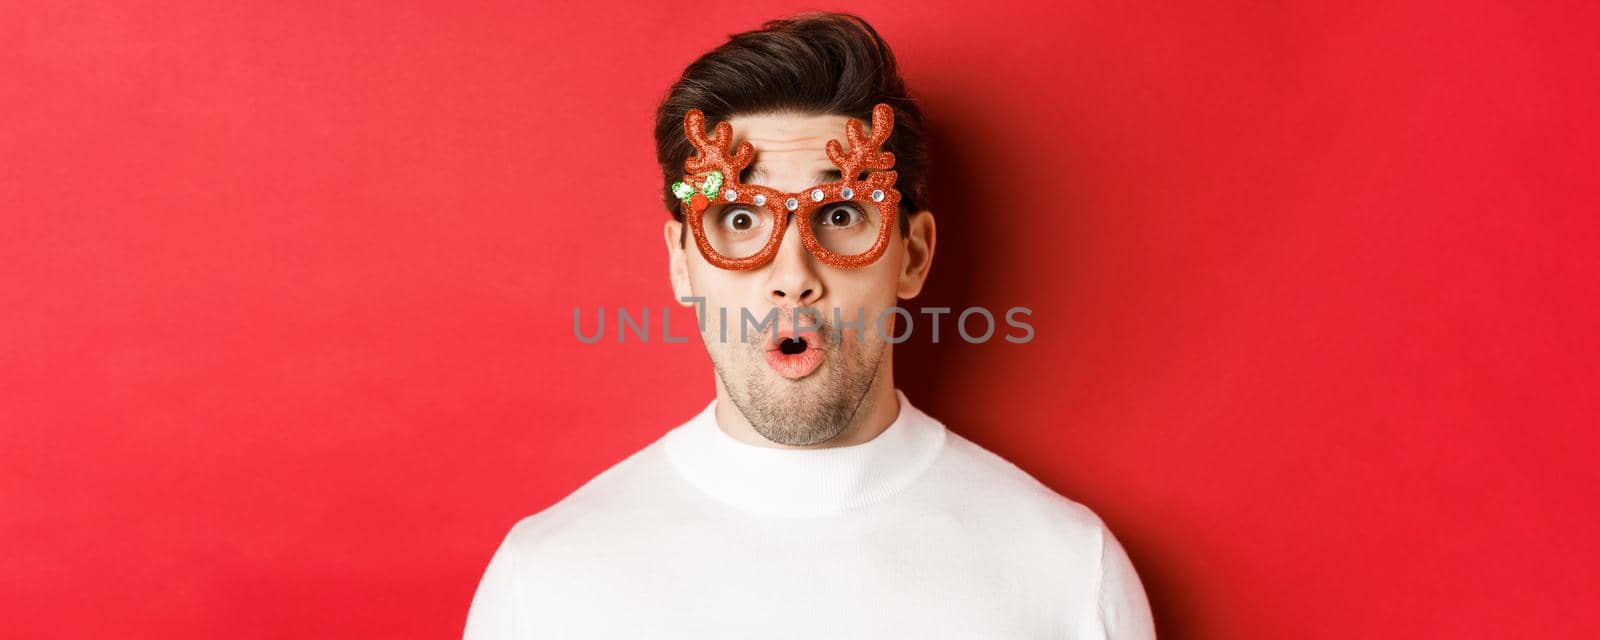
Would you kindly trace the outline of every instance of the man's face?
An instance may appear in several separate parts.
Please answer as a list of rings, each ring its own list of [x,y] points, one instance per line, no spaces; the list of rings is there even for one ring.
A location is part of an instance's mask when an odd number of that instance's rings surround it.
[[[891,350],[883,337],[896,335],[895,314],[889,313],[881,335],[876,320],[901,297],[911,297],[906,290],[907,249],[897,227],[886,252],[873,264],[853,269],[834,268],[820,262],[804,248],[797,228],[806,221],[790,219],[776,257],[766,265],[752,270],[725,270],[707,263],[691,239],[686,246],[678,243],[678,223],[668,223],[668,246],[672,253],[674,286],[678,295],[704,297],[705,315],[702,335],[721,385],[755,430],[770,441],[787,445],[810,445],[830,440],[847,428],[878,376],[889,370]],[[735,146],[743,139],[752,143],[757,153],[742,182],[792,193],[839,179],[839,172],[824,152],[826,140],[837,139],[848,148],[843,136],[848,117],[840,115],[763,114],[732,117]],[[803,349],[796,341],[773,340],[772,327],[754,328],[775,310],[781,336],[804,339]],[[821,329],[795,334],[796,308],[811,307],[820,313],[800,316],[801,326]],[[706,225],[718,218],[707,210]],[[742,321],[747,312],[755,321]],[[841,329],[840,323],[859,323]]]

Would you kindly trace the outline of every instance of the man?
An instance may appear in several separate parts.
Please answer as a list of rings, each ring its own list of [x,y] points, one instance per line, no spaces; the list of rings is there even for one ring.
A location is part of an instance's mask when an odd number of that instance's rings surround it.
[[[918,410],[894,386],[891,339],[905,332],[892,308],[920,292],[935,253],[935,218],[925,209],[921,115],[907,95],[890,50],[871,27],[855,16],[811,13],[738,35],[691,64],[658,109],[656,135],[669,211],[664,234],[673,292],[696,307],[715,373],[716,397],[704,411],[603,473],[558,503],[514,525],[489,563],[469,611],[465,635],[470,640],[534,638],[1154,638],[1153,624],[1142,586],[1122,547],[1095,514]]]

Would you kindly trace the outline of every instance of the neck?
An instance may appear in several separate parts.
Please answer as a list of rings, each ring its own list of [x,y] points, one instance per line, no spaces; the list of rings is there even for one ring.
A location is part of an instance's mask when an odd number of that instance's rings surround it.
[[[820,449],[858,445],[876,438],[898,417],[900,408],[893,381],[892,353],[886,345],[877,370],[867,392],[861,400],[849,424],[838,435],[825,441],[808,445],[785,445],[769,440],[756,431],[747,418],[732,401],[729,393],[720,375],[715,375],[717,402],[715,412],[717,426],[730,437],[747,444],[782,449]]]
[[[807,516],[833,514],[881,500],[907,487],[937,458],[948,436],[943,425],[911,405],[904,395],[896,392],[887,402],[896,406],[896,417],[879,429],[875,438],[852,446],[794,447],[760,446],[735,439],[720,426],[715,408],[723,403],[720,398],[662,438],[665,454],[679,472],[698,489],[721,502],[751,513],[779,516]]]

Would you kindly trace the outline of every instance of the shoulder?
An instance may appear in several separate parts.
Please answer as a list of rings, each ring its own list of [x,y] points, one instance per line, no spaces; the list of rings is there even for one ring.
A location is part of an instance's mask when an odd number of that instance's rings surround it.
[[[532,551],[534,547],[550,540],[571,537],[581,538],[591,531],[624,526],[659,510],[661,492],[672,486],[673,479],[665,458],[662,439],[658,438],[599,473],[556,502],[517,521],[506,536],[506,543],[521,551]]]
[[[945,450],[938,461],[941,481],[960,503],[964,511],[972,512],[991,522],[1002,523],[1021,534],[1047,538],[1057,543],[1067,543],[1096,553],[1106,530],[1105,523],[1091,508],[1045,485],[1034,476],[1003,457],[952,431],[948,435]]]
[[[1104,520],[1090,507],[1047,486],[1014,463],[954,432],[949,432],[945,449],[936,463],[935,484],[922,497],[939,506],[938,520],[984,541],[986,562],[1006,569],[1007,579],[1027,586],[1018,606],[1030,607],[1066,625],[1100,620],[1099,603],[1108,557],[1119,559],[1120,548]]]

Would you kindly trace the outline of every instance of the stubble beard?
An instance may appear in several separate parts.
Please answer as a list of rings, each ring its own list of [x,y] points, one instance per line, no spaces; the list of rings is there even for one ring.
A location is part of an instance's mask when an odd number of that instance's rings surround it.
[[[830,322],[823,321],[817,333],[807,335],[808,339],[819,340],[826,351],[823,364],[805,378],[793,380],[776,375],[766,363],[766,332],[752,332],[742,341],[714,343],[709,335],[705,336],[713,367],[734,403],[757,433],[772,442],[790,446],[814,445],[836,438],[848,428],[866,397],[877,375],[886,346],[884,342],[841,338]]]

